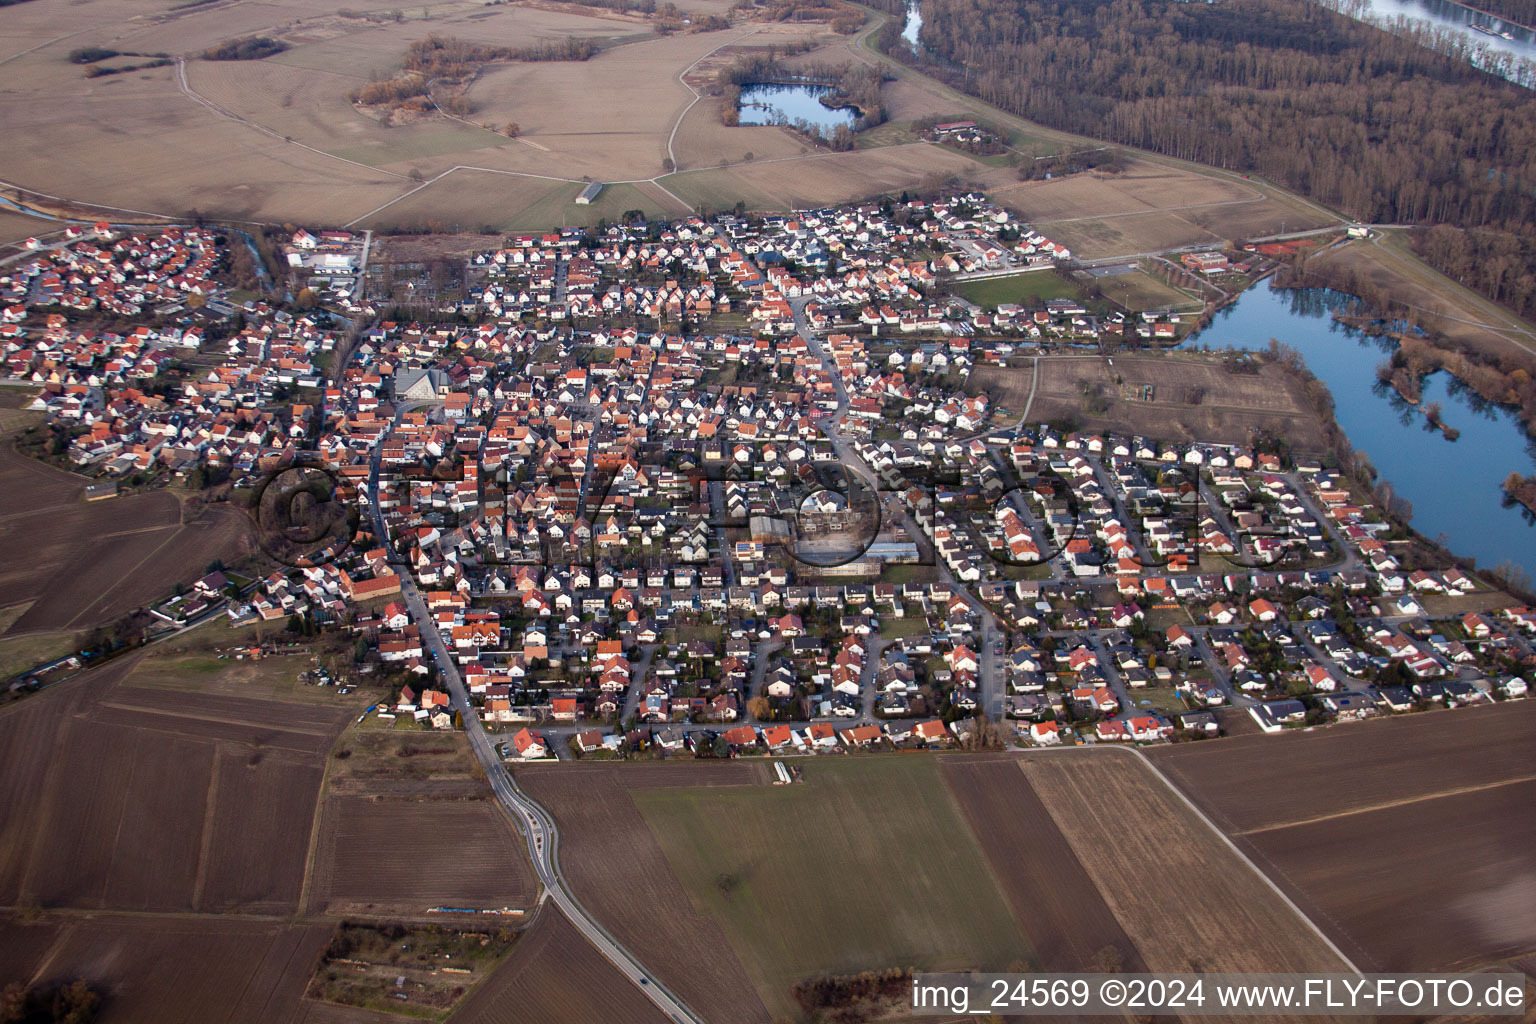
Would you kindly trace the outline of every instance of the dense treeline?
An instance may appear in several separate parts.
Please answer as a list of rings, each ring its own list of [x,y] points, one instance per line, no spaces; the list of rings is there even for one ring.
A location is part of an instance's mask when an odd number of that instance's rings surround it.
[[[1517,271],[1467,274],[1473,288],[1502,284],[1506,298],[1536,267],[1536,105],[1530,92],[1403,37],[1363,25],[1308,0],[1226,0],[1213,4],[1148,4],[1140,0],[924,0],[923,41],[944,62],[924,69],[997,105],[1049,125],[1208,164],[1263,174],[1367,222],[1423,223],[1494,229],[1466,243],[1469,261],[1493,249],[1519,264]],[[1454,248],[1443,243],[1434,252],[1452,254]]]
[[[264,36],[249,36],[227,41],[205,51],[203,55],[205,59],[218,61],[259,60],[282,52],[288,48],[288,44],[283,41]]]
[[[1536,317],[1536,236],[1529,231],[1519,233],[1493,228],[1478,227],[1463,231],[1443,225],[1415,231],[1412,236],[1413,248],[1424,260],[1449,277],[1507,306],[1526,318]]]

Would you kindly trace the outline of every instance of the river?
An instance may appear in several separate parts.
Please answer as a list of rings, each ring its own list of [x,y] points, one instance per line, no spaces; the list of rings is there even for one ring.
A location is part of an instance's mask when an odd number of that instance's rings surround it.
[[[1447,0],[1359,0],[1341,7],[1341,12],[1362,21],[1389,28],[1401,19],[1425,23],[1461,37],[1472,49],[1469,59],[1474,65],[1528,87],[1536,87],[1529,62],[1536,61],[1536,34],[1528,28]],[[1478,31],[1472,26],[1478,26],[1489,31]]]
[[[919,45],[919,35],[923,20],[919,0],[909,0],[906,9],[906,17],[901,38],[915,50]]]
[[[1182,347],[1264,349],[1272,338],[1301,352],[1312,372],[1328,386],[1335,400],[1337,421],[1356,449],[1365,452],[1374,466],[1413,507],[1412,525],[1424,536],[1442,541],[1456,555],[1473,557],[1485,569],[1509,560],[1536,577],[1536,530],[1521,507],[1504,507],[1501,483],[1510,472],[1532,473],[1532,456],[1528,440],[1513,414],[1487,403],[1444,372],[1432,374],[1424,383],[1422,401],[1441,403],[1444,423],[1461,431],[1455,442],[1426,427],[1423,414],[1377,383],[1376,367],[1392,353],[1392,342],[1338,324],[1329,314],[1348,298],[1319,290],[1275,289],[1261,283],[1219,313],[1208,328],[1187,340]]]

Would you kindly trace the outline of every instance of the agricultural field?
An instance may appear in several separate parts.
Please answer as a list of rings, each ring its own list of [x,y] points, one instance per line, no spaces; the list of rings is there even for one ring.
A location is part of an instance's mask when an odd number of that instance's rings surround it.
[[[1098,259],[1128,256],[1199,244],[1217,245],[1251,236],[1310,229],[1336,223],[1335,219],[1255,182],[1209,176],[1136,159],[1120,174],[1089,172],[1054,179],[1028,182],[995,189],[993,195],[1002,204],[1015,210],[1052,239],[1068,246],[1079,259]]]
[[[314,908],[333,915],[345,914],[419,916],[434,907],[479,909],[526,908],[537,896],[537,885],[527,864],[516,853],[522,845],[506,816],[488,795],[480,800],[430,800],[382,799],[366,796],[327,796],[320,820],[312,894]]]
[[[19,454],[10,445],[24,418],[13,418],[0,438],[0,546],[28,553],[0,568],[0,608],[27,603],[26,611],[10,623],[8,634],[61,633],[99,625],[170,594],[173,585],[199,579],[213,560],[236,561],[251,549],[250,519],[232,506],[209,506],[188,519],[177,496],[164,490],[88,503],[81,499],[86,480]]]
[[[496,801],[463,733],[371,730],[353,724],[330,753],[306,894],[311,913],[419,919],[432,907],[526,910],[538,897],[538,886],[518,835]],[[505,928],[518,925],[521,916],[495,917]]]
[[[1197,744],[1154,752],[1154,761],[1305,908],[1309,908],[1365,970],[1457,970],[1531,954],[1536,948],[1536,915],[1531,914],[1528,881],[1536,869],[1530,808],[1536,780],[1536,709],[1524,701],[1484,708],[1373,721],[1330,730],[1232,739],[1202,751]],[[1438,923],[1433,930],[1417,926],[1427,915]],[[1350,853],[1370,848],[1368,862]]]
[[[1300,450],[1321,450],[1323,446],[1319,423],[1300,393],[1299,385],[1278,365],[1262,365],[1257,373],[1237,373],[1227,370],[1221,358],[1191,353],[1119,353],[1113,357],[1113,367],[1101,356],[1049,356],[1038,359],[1040,379],[1030,411],[1034,423],[1074,418],[1088,430],[1121,432],[1162,439],[1246,443],[1255,429],[1287,437]],[[1029,393],[1032,369],[980,366],[971,373],[966,386],[971,393],[986,391],[1009,408],[1023,408],[1014,398]],[[1103,414],[1090,414],[1084,398],[1090,390],[1109,405]],[[1124,396],[1139,385],[1152,385],[1152,401],[1133,400]]]
[[[1089,867],[1095,885],[1150,971],[1319,972],[1348,969],[1335,952],[1242,860],[1130,751],[1061,751],[1021,759],[1021,769],[1080,863]]]
[[[630,893],[631,913],[644,913],[658,933],[671,918],[697,921],[687,934],[725,938],[747,993],[717,976],[712,1000],[757,993],[763,1007],[750,1016],[735,1011],[729,1019],[781,1019],[796,1011],[790,989],[798,980],[896,966],[1025,969],[1034,961],[1030,944],[1003,904],[990,868],[964,828],[931,758],[817,760],[803,764],[804,780],[788,787],[752,784],[700,786],[668,765],[632,777],[628,766],[519,774],[533,795],[545,800],[565,831],[571,815],[596,816],[607,822],[624,821],[626,841],[593,849],[579,842],[580,828],[563,842],[563,860],[578,892],[605,924],[624,938],[622,925],[604,905],[617,899],[585,887],[573,870],[574,856],[600,857],[609,864],[601,885]],[[636,953],[682,996],[712,1020],[720,1017],[695,1001],[696,980],[664,971],[664,935],[637,937]],[[954,836],[942,859],[931,857],[931,836]],[[662,898],[652,873],[665,877],[665,892],[681,895]],[[850,879],[881,879],[879,886],[849,884]],[[577,794],[601,807],[576,806]]]
[[[667,1018],[636,987],[628,982],[555,908],[546,905],[540,912],[501,966],[466,998],[453,1019],[476,1024],[522,1024],[531,1020],[556,1024],[665,1024]],[[310,1017],[303,1024],[384,1024],[373,1020]]]
[[[60,226],[54,222],[5,209],[0,209],[0,257],[24,251],[24,247],[15,244],[31,237],[45,238],[60,231]]]
[[[1042,270],[976,280],[960,281],[953,286],[952,291],[961,297],[986,308],[995,309],[999,304],[1010,303],[1037,305],[1047,299],[1058,298],[1082,299],[1083,291],[1077,285],[1048,270]]]
[[[129,655],[41,693],[0,716],[0,762],[10,813],[0,833],[0,897],[6,904],[124,911],[291,912],[297,905],[325,752],[352,710],[142,689],[125,685],[140,655]]]
[[[1140,955],[1093,881],[1087,867],[1076,856],[1014,757],[942,757],[940,772],[972,833],[976,836],[1016,918],[1021,922],[1042,966],[1046,971],[1083,971],[1116,964],[1128,971],[1146,970]]]
[[[768,788],[764,764],[725,763],[710,766],[682,763],[661,765],[631,782],[624,764],[533,766],[517,769],[518,782],[555,817],[561,830],[561,867],[581,902],[682,1000],[713,1023],[767,1024],[772,1019],[739,956],[719,924],[696,908],[631,795],[653,786],[670,789],[714,782],[732,788]]]
[[[37,924],[0,916],[0,947],[26,955],[0,957],[0,984],[23,982],[43,988],[83,979],[102,995],[105,1006],[100,1019],[105,1024],[196,1024],[214,1019],[227,1024],[264,1024],[288,1020],[298,1003],[317,957],[331,933],[330,926],[227,918],[97,916],[69,918]]]

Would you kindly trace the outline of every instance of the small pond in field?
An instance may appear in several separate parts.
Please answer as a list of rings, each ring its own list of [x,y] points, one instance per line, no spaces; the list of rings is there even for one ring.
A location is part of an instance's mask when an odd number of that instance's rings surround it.
[[[826,135],[840,125],[855,127],[859,113],[852,108],[830,108],[820,101],[833,90],[829,86],[810,84],[777,84],[756,83],[743,85],[740,91],[740,125],[794,125],[806,123],[816,126]]]

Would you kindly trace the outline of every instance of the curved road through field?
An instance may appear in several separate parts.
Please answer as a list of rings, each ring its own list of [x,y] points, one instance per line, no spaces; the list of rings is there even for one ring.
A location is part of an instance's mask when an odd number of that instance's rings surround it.
[[[459,713],[474,756],[482,763],[494,794],[524,835],[531,860],[545,897],[552,900],[584,937],[675,1024],[706,1024],[659,981],[595,919],[574,895],[559,866],[559,828],[551,815],[519,788],[490,742],[449,649],[440,634],[424,600],[405,566],[399,567],[402,598],[442,676],[455,710]],[[388,538],[376,496],[381,446],[376,446],[371,460],[370,483],[370,507],[378,537]],[[397,409],[397,418],[407,408],[404,404]]]

